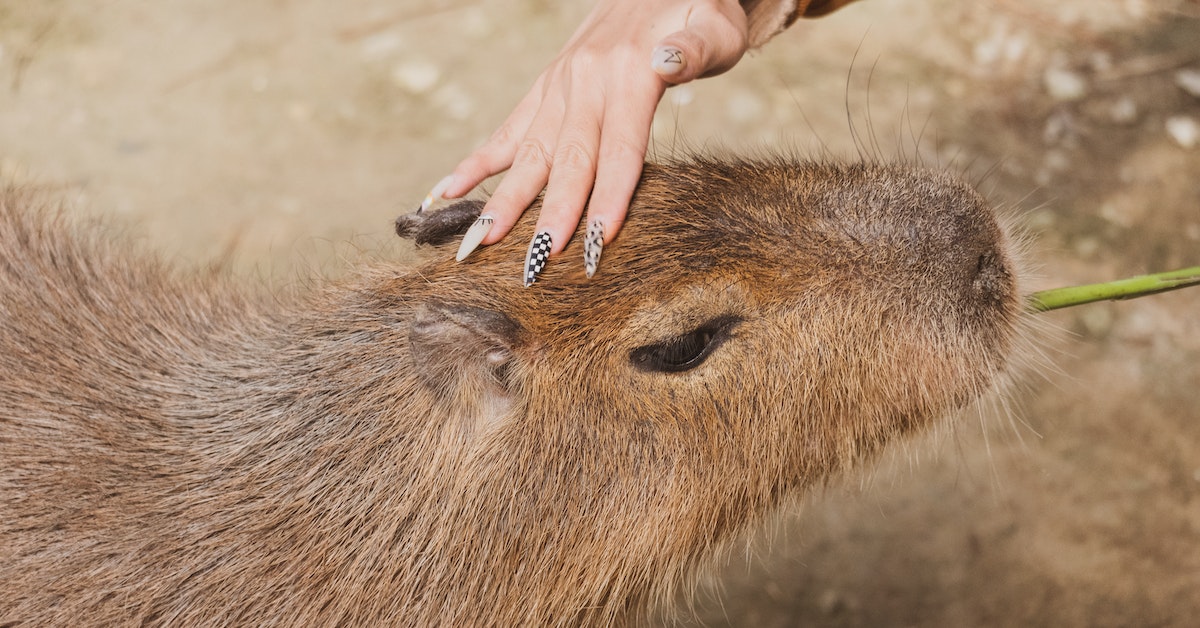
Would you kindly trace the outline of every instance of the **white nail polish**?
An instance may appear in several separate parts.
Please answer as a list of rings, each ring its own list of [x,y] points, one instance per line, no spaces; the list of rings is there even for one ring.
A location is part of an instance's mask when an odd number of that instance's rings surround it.
[[[490,231],[494,222],[494,218],[488,214],[483,214],[478,217],[464,235],[456,255],[456,261],[461,262],[475,250]]]
[[[448,175],[438,182],[424,199],[417,211],[418,214],[424,211],[436,200],[441,200],[442,196],[448,187],[453,183],[454,179],[453,175]]]
[[[589,224],[584,242],[584,251],[585,273],[588,278],[592,278],[597,269],[603,247],[604,237],[604,224],[599,220],[594,220]]]
[[[526,288],[532,285],[536,280],[538,275],[546,265],[552,245],[552,238],[548,232],[543,231],[538,233],[532,240],[529,247],[525,264],[524,284]]]
[[[670,46],[661,46],[654,49],[652,55],[652,67],[658,74],[669,75],[675,74],[682,70],[685,63],[682,51],[676,47]]]

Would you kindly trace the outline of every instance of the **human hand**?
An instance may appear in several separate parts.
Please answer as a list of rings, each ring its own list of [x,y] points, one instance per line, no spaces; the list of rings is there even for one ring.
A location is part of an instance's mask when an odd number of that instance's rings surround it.
[[[503,124],[483,146],[464,159],[427,197],[421,209],[437,198],[460,198],[492,174],[510,170],[486,204],[479,219],[465,236],[457,258],[462,261],[478,244],[493,244],[504,237],[543,188],[547,188],[523,275],[525,286],[531,285],[549,257],[562,251],[588,205],[588,231],[585,241],[585,267],[589,278],[595,271],[602,247],[619,232],[643,166],[654,112],[667,87],[727,71],[739,61],[748,47],[746,14],[736,0],[601,0]]]

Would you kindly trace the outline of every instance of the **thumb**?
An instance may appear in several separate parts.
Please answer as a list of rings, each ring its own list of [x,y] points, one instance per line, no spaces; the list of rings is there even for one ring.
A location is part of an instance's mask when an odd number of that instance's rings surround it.
[[[665,82],[672,84],[681,84],[700,78],[719,74],[731,68],[741,59],[748,47],[748,39],[745,15],[738,6],[736,15],[726,15],[717,10],[695,10],[689,16],[685,28],[663,38],[652,52],[651,66]]]

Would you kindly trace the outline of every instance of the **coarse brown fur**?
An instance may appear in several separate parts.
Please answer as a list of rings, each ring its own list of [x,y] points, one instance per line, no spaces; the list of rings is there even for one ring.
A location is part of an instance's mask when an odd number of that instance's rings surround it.
[[[456,265],[446,248],[417,269],[371,268],[302,296],[261,295],[218,274],[183,274],[46,212],[33,211],[28,195],[6,193],[0,217],[0,625],[592,625],[641,618],[649,605],[669,598],[700,562],[762,520],[780,502],[970,401],[1004,372],[1021,309],[1008,239],[979,195],[951,176],[902,166],[817,164],[779,159],[751,163],[696,160],[647,170],[622,234],[605,249],[598,276],[585,279],[578,236],[530,289],[521,287],[520,267],[537,211],[530,211],[512,236]],[[707,358],[679,372],[661,372],[636,356],[717,320]]]

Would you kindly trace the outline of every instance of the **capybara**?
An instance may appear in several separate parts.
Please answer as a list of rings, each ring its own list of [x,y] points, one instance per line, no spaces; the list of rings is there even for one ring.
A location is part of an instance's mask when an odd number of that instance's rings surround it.
[[[3,195],[0,229],[0,624],[8,626],[153,625],[351,626],[605,625],[643,619],[731,542],[755,527],[775,506],[969,402],[1007,375],[1023,309],[1010,239],[980,195],[951,175],[904,165],[816,163],[786,158],[743,161],[694,158],[646,169],[623,232],[607,247],[595,277],[585,277],[579,234],[528,289],[522,286],[521,265],[537,211],[529,211],[512,236],[456,264],[451,245],[436,244],[416,268],[378,263],[300,294],[278,294],[214,271],[176,271],[104,229],[85,228],[31,195],[11,190]],[[439,212],[401,217],[397,229],[421,242],[450,242],[473,221],[481,205],[467,200]]]

